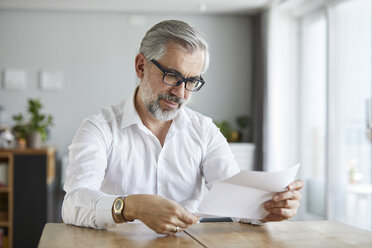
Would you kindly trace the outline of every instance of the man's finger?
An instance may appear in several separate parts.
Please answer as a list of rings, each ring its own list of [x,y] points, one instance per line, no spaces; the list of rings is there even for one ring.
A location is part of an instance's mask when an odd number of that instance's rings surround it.
[[[273,208],[287,208],[292,209],[297,208],[301,205],[300,204],[298,200],[284,200],[279,202],[269,201],[264,204],[265,211],[266,210]]]
[[[197,222],[199,218],[190,213],[186,210],[182,208],[181,208],[178,213],[177,216],[180,220],[181,221],[182,221],[190,225],[193,224],[197,223]]]
[[[288,185],[287,188],[289,190],[299,190],[303,188],[304,186],[304,181],[303,181],[299,179],[295,181]]]
[[[282,218],[284,219],[288,219],[292,217],[296,214],[297,210],[295,209],[279,208],[273,208],[268,210],[269,212],[276,215],[284,217]]]
[[[285,220],[285,218],[281,216],[270,213],[271,214],[269,214],[263,219],[260,221],[263,223],[275,221],[280,221]]]
[[[160,234],[166,234],[171,235],[175,233],[176,227],[174,225],[170,224],[159,224],[152,226],[148,226],[152,229],[157,233]]]
[[[186,223],[178,218],[178,217],[175,216],[171,221],[170,224],[174,225],[176,228],[177,226],[182,229],[186,229],[191,225],[187,223]]]
[[[273,201],[277,202],[280,201],[288,199],[293,199],[297,200],[301,199],[301,193],[299,191],[295,190],[290,190],[292,191],[287,191],[281,192],[274,194],[273,199]]]
[[[177,226],[176,226],[172,224],[168,224],[170,225],[166,225],[166,231],[164,231],[165,234],[174,235],[176,232],[177,234]]]

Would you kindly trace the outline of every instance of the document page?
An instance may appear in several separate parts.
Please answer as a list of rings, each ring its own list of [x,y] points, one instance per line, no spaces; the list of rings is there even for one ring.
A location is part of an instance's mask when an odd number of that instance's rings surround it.
[[[255,220],[263,219],[268,213],[263,207],[264,202],[271,200],[274,193],[278,192],[287,191],[286,187],[295,180],[296,175],[300,165],[298,164],[285,170],[276,172],[271,172],[251,171],[243,170],[234,176],[222,181],[215,182],[210,190],[201,202],[196,215],[203,217],[210,216],[222,216],[244,218]]]

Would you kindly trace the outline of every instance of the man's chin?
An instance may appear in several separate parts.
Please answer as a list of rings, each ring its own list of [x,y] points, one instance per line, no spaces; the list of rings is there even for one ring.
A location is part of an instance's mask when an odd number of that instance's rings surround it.
[[[178,114],[179,108],[175,109],[169,110],[163,110],[162,109],[161,114],[155,115],[154,117],[159,120],[164,121],[169,121],[175,119]]]
[[[168,107],[162,108],[162,112],[169,113],[176,112],[182,108],[183,104],[178,104],[178,106],[176,107]]]

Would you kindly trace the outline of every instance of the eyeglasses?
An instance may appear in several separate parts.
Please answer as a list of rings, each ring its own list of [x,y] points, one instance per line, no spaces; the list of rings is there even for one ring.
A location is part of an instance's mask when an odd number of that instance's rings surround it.
[[[195,92],[200,90],[201,88],[205,83],[205,82],[202,77],[198,78],[185,78],[179,74],[175,72],[171,72],[166,70],[154,59],[150,60],[159,70],[163,72],[163,77],[162,81],[166,84],[170,86],[178,86],[184,82],[185,84],[185,89],[189,91]]]

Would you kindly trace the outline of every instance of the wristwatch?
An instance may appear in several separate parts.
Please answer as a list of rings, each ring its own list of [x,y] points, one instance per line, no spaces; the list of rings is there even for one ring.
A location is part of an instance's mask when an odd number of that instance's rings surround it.
[[[125,205],[124,201],[124,197],[120,197],[116,198],[113,205],[114,211],[114,213],[119,220],[123,222],[126,222],[126,219],[124,217],[124,209]]]

